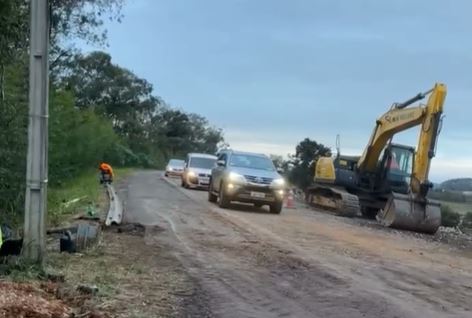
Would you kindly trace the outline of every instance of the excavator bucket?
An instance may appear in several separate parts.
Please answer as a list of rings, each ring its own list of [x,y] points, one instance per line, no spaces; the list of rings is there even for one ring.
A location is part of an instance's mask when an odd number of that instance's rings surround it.
[[[435,234],[441,223],[440,203],[433,201],[420,202],[410,195],[394,193],[389,199],[385,207],[377,216],[377,220],[383,225],[389,227],[431,234]]]

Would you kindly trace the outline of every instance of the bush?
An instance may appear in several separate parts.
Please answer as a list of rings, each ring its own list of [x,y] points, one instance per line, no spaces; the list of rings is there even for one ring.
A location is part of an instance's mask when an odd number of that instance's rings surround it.
[[[441,205],[441,219],[442,217],[441,225],[447,227],[455,227],[459,225],[461,219],[461,215],[450,208],[449,206],[445,205]]]
[[[75,107],[75,102],[73,96],[69,93],[61,91],[51,93],[50,104],[49,147],[49,177],[51,185],[58,185],[79,175],[85,170],[97,167],[101,160],[102,161],[107,149],[120,140],[115,133],[110,121],[97,115],[91,110],[80,110]]]
[[[466,229],[472,230],[472,211],[470,211],[465,214],[462,221],[461,228]]]

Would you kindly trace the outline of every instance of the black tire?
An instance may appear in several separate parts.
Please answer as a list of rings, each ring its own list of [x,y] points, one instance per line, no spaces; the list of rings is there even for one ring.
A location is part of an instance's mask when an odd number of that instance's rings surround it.
[[[230,199],[225,192],[225,185],[223,182],[220,187],[219,196],[219,201],[218,203],[220,208],[228,208],[230,205]]]
[[[165,177],[168,177],[169,176],[168,173],[165,173]]]
[[[263,205],[264,204],[258,203],[254,203],[254,207],[259,208],[261,208]]]
[[[181,178],[181,187],[185,187],[185,183],[183,178]]]
[[[213,189],[211,179],[210,182],[208,192],[208,201],[213,203],[217,202],[218,196],[213,193]]]
[[[282,210],[283,204],[283,202],[281,201],[276,201],[276,202],[270,205],[270,212],[276,214],[280,214]]]

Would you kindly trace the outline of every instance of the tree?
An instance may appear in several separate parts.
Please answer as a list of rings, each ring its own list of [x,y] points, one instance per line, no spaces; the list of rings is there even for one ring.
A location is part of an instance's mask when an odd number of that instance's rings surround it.
[[[51,60],[50,65],[52,73],[50,78],[54,79],[58,73],[63,72],[62,67],[70,61],[76,51],[71,43],[70,39],[80,39],[89,44],[106,46],[107,34],[104,24],[105,20],[117,21],[120,22],[122,18],[121,10],[125,0],[50,0],[50,44],[51,42],[50,55]]]
[[[9,79],[5,85],[5,98],[0,101],[0,219],[7,219],[10,223],[16,217],[17,213],[22,211],[24,202],[25,187],[26,147],[28,115],[28,104],[27,95],[23,93],[27,91],[28,83],[28,72],[26,64],[18,64],[5,67],[5,76]]]
[[[219,144],[224,141],[221,130],[211,126],[205,118],[196,114],[188,114],[182,111],[166,107],[163,107],[153,116],[150,135],[154,146],[164,152],[164,156],[167,160],[171,157],[181,157],[190,152],[216,153]]]
[[[293,166],[289,174],[289,180],[294,184],[302,189],[306,189],[312,182],[314,175],[315,166],[318,159],[323,156],[331,156],[331,150],[322,144],[308,138],[306,138],[296,146],[296,151],[295,155],[292,155],[290,159],[290,164]]]
[[[26,143],[28,119],[28,58],[29,30],[29,0],[0,0],[0,147],[0,218],[11,216],[10,222],[16,217],[23,214],[26,158]],[[93,39],[99,29],[103,30],[103,20],[113,4],[121,4],[122,0],[50,0],[51,10],[51,45],[58,50],[66,46],[58,39],[65,40],[69,43],[71,39],[79,37]],[[67,154],[71,144],[67,142],[61,150],[49,152],[53,159],[55,155]],[[80,127],[87,127],[86,121],[94,119],[81,118]],[[53,85],[50,90],[52,95],[56,89]],[[88,135],[84,141],[91,141]],[[51,119],[58,114],[53,112]],[[66,130],[57,130],[62,134]],[[121,7],[114,6],[118,11]],[[50,145],[55,149],[54,142]],[[65,128],[59,125],[57,129]]]
[[[112,63],[110,54],[102,52],[94,52],[85,56],[77,54],[68,66],[68,70],[61,75],[60,84],[66,90],[71,90],[76,98],[76,106],[83,109],[93,109],[98,114],[110,119],[116,132],[138,148],[142,147],[142,142],[147,138],[144,129],[161,104],[160,99],[152,95],[153,89],[152,85],[144,79],[140,78],[130,71]]]

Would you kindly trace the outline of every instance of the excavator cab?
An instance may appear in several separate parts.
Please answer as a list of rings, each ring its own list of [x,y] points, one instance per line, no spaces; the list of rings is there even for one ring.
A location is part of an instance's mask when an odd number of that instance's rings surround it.
[[[400,193],[407,194],[410,190],[410,183],[413,170],[413,166],[415,154],[415,150],[413,147],[397,144],[389,144],[384,150],[383,154],[379,163],[378,169],[381,170],[376,174],[381,178],[377,179],[379,183],[377,187],[384,191],[388,192],[392,191]]]

